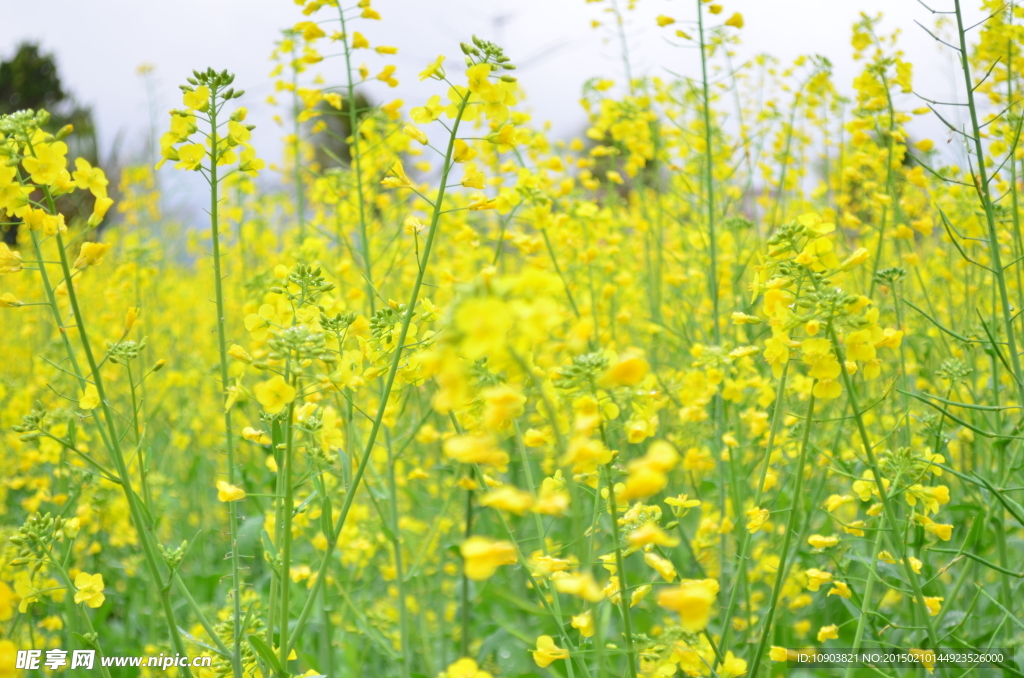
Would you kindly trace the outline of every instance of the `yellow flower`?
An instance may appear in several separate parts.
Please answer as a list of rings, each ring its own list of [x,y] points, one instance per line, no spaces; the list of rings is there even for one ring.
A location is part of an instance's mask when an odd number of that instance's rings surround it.
[[[461,183],[464,187],[479,189],[484,189],[484,174],[480,171],[475,163],[467,163],[465,167],[465,173]]]
[[[660,15],[656,17],[657,26],[664,27],[675,23],[675,19],[664,15]]]
[[[837,625],[833,625],[824,626],[820,628],[817,635],[818,642],[824,642],[830,639],[838,639],[839,635]]]
[[[96,227],[101,223],[110,207],[113,205],[113,199],[105,196],[96,198],[92,212],[86,224],[91,227]]]
[[[581,614],[572,616],[571,621],[572,627],[578,629],[583,637],[590,638],[596,633],[596,628],[594,623],[592,611],[589,610]]]
[[[0,275],[8,273],[19,272],[22,268],[22,259],[20,253],[11,249],[4,243],[0,241]]]
[[[111,244],[88,242],[84,242],[81,247],[79,256],[74,263],[73,267],[77,269],[83,269],[88,266],[93,265],[99,262],[105,252],[109,251]]]
[[[17,674],[16,664],[17,658],[18,648],[11,640],[4,639],[0,641],[0,678],[14,678]]]
[[[442,79],[444,76],[444,71],[442,67],[442,64],[446,56],[440,55],[423,70],[419,73],[419,78],[421,81],[429,78]]]
[[[526,398],[518,389],[506,384],[485,388],[479,394],[484,403],[484,409],[482,415],[482,422],[484,427],[490,430],[500,430],[509,427],[514,419],[523,414]]]
[[[493,678],[492,674],[486,671],[481,670],[476,661],[470,658],[461,658],[449,666],[446,672],[442,674],[441,678]]]
[[[79,399],[79,408],[85,410],[92,410],[99,406],[100,402],[98,391],[95,385],[91,384],[87,384],[84,389],[80,394]]]
[[[357,31],[353,33],[351,43],[351,49],[360,49],[369,48],[370,44],[368,40],[360,33]]]
[[[41,230],[45,236],[52,236],[60,232],[64,232],[68,230],[63,214],[51,214],[43,210],[31,209],[25,215],[25,225],[29,226],[29,230]]]
[[[839,581],[832,582],[832,587],[827,594],[827,596],[837,595],[850,600],[852,593],[849,587],[846,583]]]
[[[815,534],[808,537],[808,543],[813,547],[817,549],[823,549],[836,546],[839,542],[838,537],[833,535],[825,536]]]
[[[682,517],[691,508],[696,507],[701,505],[700,500],[693,499],[689,499],[687,495],[683,494],[674,497],[665,498],[664,502],[670,506],[673,513],[676,517]]]
[[[698,633],[706,627],[719,590],[719,583],[712,578],[702,580],[681,580],[679,586],[662,589],[657,600],[658,605],[675,612],[680,615],[682,629],[689,633]]]
[[[949,524],[943,524],[937,523],[925,515],[919,514],[914,514],[914,521],[923,526],[926,532],[936,535],[940,539],[944,541],[949,541],[952,535],[953,525]]]
[[[930,616],[937,616],[941,608],[941,604],[944,599],[943,597],[931,597],[925,596],[924,601]]]
[[[14,590],[17,597],[20,598],[18,609],[21,614],[25,614],[32,603],[39,601],[40,595],[40,591],[31,583],[31,575],[27,572],[22,572],[16,578],[14,584]]]
[[[747,510],[745,514],[747,518],[746,528],[750,534],[754,534],[764,526],[770,516],[770,510],[757,507]]]
[[[398,87],[399,81],[392,76],[396,70],[396,66],[392,65],[387,65],[382,70],[374,78],[385,83],[390,87]]]
[[[206,148],[201,144],[186,144],[177,149],[178,161],[175,165],[176,169],[195,170],[199,170],[203,161],[206,156]]]
[[[732,651],[728,651],[720,668],[718,674],[719,678],[736,678],[745,674],[748,666],[746,660],[736,657]]]
[[[507,124],[501,127],[499,131],[488,136],[487,138],[490,143],[506,146],[515,146],[517,142],[517,135],[515,126]]]
[[[217,481],[216,485],[218,492],[218,500],[224,503],[238,501],[245,499],[246,495],[245,491],[241,488],[230,484],[225,481]]]
[[[210,96],[210,91],[208,87],[204,85],[198,87],[193,90],[183,92],[183,104],[187,109],[202,112],[208,108]]]
[[[415,122],[419,124],[425,124],[435,121],[444,111],[444,107],[441,103],[440,95],[433,95],[423,107],[415,107],[410,110],[410,118]],[[458,147],[460,140],[456,140],[456,147]]]
[[[738,29],[742,29],[745,24],[744,19],[741,13],[736,12],[725,21],[725,25],[733,27]]]
[[[485,464],[505,469],[510,459],[507,453],[499,448],[497,441],[493,436],[485,434],[468,434],[450,438],[444,442],[443,449],[446,456],[460,463],[473,464]]]
[[[57,141],[45,142],[34,142],[32,155],[25,157],[22,163],[26,171],[30,174],[32,181],[36,184],[49,186],[55,184],[61,177],[62,173],[66,173],[66,155],[69,147],[63,142]]]
[[[247,363],[251,363],[253,360],[252,356],[241,346],[237,344],[232,344],[226,353],[237,360]]]
[[[92,167],[90,163],[84,158],[77,158],[75,161],[76,170],[72,175],[76,185],[79,189],[88,190],[97,198],[106,198],[108,181],[102,169]]]
[[[934,650],[910,649],[907,652],[926,668],[929,674],[934,672],[935,653]]]
[[[254,391],[257,400],[268,414],[277,414],[296,398],[296,390],[292,385],[288,384],[282,376],[278,375],[269,380],[256,385]]]
[[[536,645],[536,649],[532,651],[533,658],[539,667],[544,668],[548,666],[556,660],[569,658],[569,651],[558,647],[550,636],[542,635],[537,638]]]
[[[259,158],[255,157],[255,150],[249,146],[245,146],[239,154],[239,163],[238,167],[239,171],[254,177],[258,175],[258,171],[265,167],[265,161]]]
[[[103,604],[105,597],[103,593],[104,583],[102,574],[98,574],[91,575],[84,572],[79,572],[73,582],[77,590],[74,597],[74,603],[84,603],[92,608],[98,608]]]
[[[390,188],[395,188],[408,187],[412,185],[412,181],[407,175],[400,159],[396,159],[390,169],[391,176],[387,176],[381,181],[381,185]]]
[[[402,130],[405,135],[420,143],[422,145],[427,145],[429,141],[427,136],[423,131],[416,127],[411,125],[406,125]]]
[[[640,548],[649,545],[655,545],[672,548],[680,544],[679,539],[670,536],[653,521],[649,521],[629,534],[627,541],[631,547]]]
[[[805,575],[807,579],[807,589],[811,591],[818,591],[821,585],[831,582],[833,580],[833,576],[831,573],[819,570],[815,568],[811,568],[805,571]]]
[[[769,656],[772,661],[779,662],[787,661],[789,657],[789,651],[785,648],[777,646],[772,646],[769,652]]]
[[[530,510],[533,504],[533,498],[529,493],[509,485],[505,485],[500,488],[491,491],[481,497],[479,501],[480,505],[497,509],[521,516]]]
[[[633,386],[641,382],[646,376],[650,369],[648,362],[641,357],[633,356],[621,360],[607,370],[601,378],[601,384],[607,386]]]
[[[677,572],[672,562],[669,560],[660,556],[652,551],[644,554],[644,560],[646,564],[659,573],[659,574],[665,581],[670,582],[674,581],[677,575]]]
[[[509,564],[514,564],[517,560],[515,546],[510,542],[502,540],[498,541],[479,536],[472,536],[463,542],[459,549],[463,559],[463,566],[466,576],[470,579],[478,581],[487,579],[494,575],[498,567]]]
[[[560,572],[552,576],[552,582],[558,592],[576,596],[593,603],[604,599],[604,594],[593,577],[589,572],[568,573]]]

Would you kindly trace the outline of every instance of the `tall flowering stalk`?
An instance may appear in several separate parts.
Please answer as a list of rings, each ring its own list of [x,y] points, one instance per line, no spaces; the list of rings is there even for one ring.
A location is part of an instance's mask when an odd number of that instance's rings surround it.
[[[210,187],[210,215],[219,360],[220,392],[224,398],[223,413],[227,485],[234,489],[238,481],[235,457],[235,432],[232,424],[231,407],[236,397],[228,369],[227,314],[223,284],[224,276],[219,213],[221,198],[222,166],[237,164],[237,171],[255,175],[264,165],[248,142],[253,126],[243,124],[246,109],[239,109],[227,116],[224,109],[227,103],[242,96],[244,92],[231,87],[235,75],[208,69],[202,72],[194,71],[187,84],[182,86],[184,109],[171,111],[171,128],[160,140],[162,158],[158,167],[168,160],[174,161],[177,169],[201,172]],[[233,496],[228,499],[233,618],[231,663],[235,678],[242,677],[241,651],[242,587],[238,546],[238,507]],[[205,129],[200,130],[198,122],[205,123]],[[222,488],[221,493],[233,491]],[[198,143],[193,137],[200,134]]]

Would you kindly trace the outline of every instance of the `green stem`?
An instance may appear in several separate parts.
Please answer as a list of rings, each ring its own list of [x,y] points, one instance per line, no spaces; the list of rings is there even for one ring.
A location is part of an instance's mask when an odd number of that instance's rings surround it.
[[[417,276],[409,298],[391,363],[381,395],[381,399],[364,449],[347,491],[346,496],[332,535],[327,535],[328,543],[311,590],[286,644],[286,650],[290,650],[298,639],[314,606],[315,600],[324,581],[335,549],[376,442],[401,361],[411,322],[426,272],[432,247],[437,234],[449,175],[453,165],[452,157],[459,127],[469,98],[464,98],[461,102],[453,125],[445,155],[442,175],[434,203],[430,225],[418,267]]]
[[[408,611],[406,601],[406,585],[403,564],[401,536],[399,525],[399,513],[395,463],[392,446],[388,444],[388,481],[391,498],[390,514],[396,572],[396,586],[398,590],[398,599],[401,653],[399,659],[400,674],[402,678],[409,678],[410,674],[412,653],[409,632]]]
[[[140,506],[139,498],[132,487],[130,476],[120,444],[120,439],[114,423],[115,419],[107,398],[105,387],[88,336],[85,321],[71,280],[72,276],[62,236],[59,232],[55,235],[67,292],[87,362],[99,397],[110,445],[109,449],[129,507],[129,512],[140,538],[148,571],[153,582],[158,588],[158,593],[165,618],[167,622],[171,644],[176,653],[186,655],[186,650],[177,625],[167,586],[160,583],[163,579],[155,546],[153,542],[152,527],[146,520]],[[182,667],[186,678],[192,678],[189,667]]]
[[[883,505],[883,514],[888,527],[886,534],[891,548],[898,554],[905,574],[914,591],[916,611],[927,627],[928,638],[933,649],[938,647],[936,628],[925,603],[920,579],[907,558],[905,543],[897,536],[901,533],[897,526],[895,510],[889,492],[884,483],[883,478],[853,387],[852,380],[846,367],[844,354],[834,327],[829,327],[829,335],[840,366],[843,382],[871,472]]]
[[[608,502],[612,527],[612,532],[619,586],[620,609],[623,620],[623,634],[625,639],[629,664],[629,675],[633,678],[637,678],[637,655],[633,639],[629,594],[623,557],[614,482],[612,474],[612,464],[610,463],[604,467],[608,492]]]
[[[874,585],[877,578],[876,568],[877,556],[881,547],[881,542],[884,530],[882,526],[878,526],[873,544],[869,554],[870,559],[867,564],[868,574],[859,612],[859,616],[854,639],[852,652],[857,653],[861,649],[869,615],[869,608],[873,593]],[[852,664],[847,667],[845,678],[852,678],[856,667]]]
[[[771,598],[757,646],[752,656],[753,667],[750,673],[751,678],[756,678],[759,672],[765,648],[771,635],[772,627],[780,596],[788,571],[788,563],[793,532],[797,530],[799,507],[802,501],[803,478],[815,402],[812,383],[812,388],[808,403],[802,440],[798,459],[792,500],[775,579],[772,589]],[[724,621],[729,622],[728,618]]]
[[[278,620],[280,637],[279,641],[279,660],[282,667],[287,667],[289,647],[284,641],[287,637],[288,631],[292,537],[292,522],[294,510],[294,485],[293,481],[294,465],[294,427],[292,423],[294,415],[294,401],[288,405],[285,423],[286,435],[283,465],[281,470],[283,491],[282,502],[281,547],[280,582]],[[291,381],[294,388],[296,380],[294,376]],[[281,674],[281,678],[287,678],[287,672]]]
[[[759,506],[775,441],[783,421],[783,406],[789,366],[788,360],[780,376],[774,406],[772,420],[758,484],[755,492],[754,505]],[[723,618],[724,622],[719,646],[727,650],[732,630],[731,618],[734,612],[740,587],[733,585],[731,590]],[[745,530],[742,534],[737,557],[740,562],[745,561],[747,557],[750,543],[750,534]]]
[[[50,563],[58,573],[69,593],[73,595],[78,591],[65,568],[58,559],[54,557],[53,553],[47,547],[46,552]],[[87,631],[92,638],[92,642],[101,658],[105,656],[100,644],[99,637],[88,614],[81,604],[72,605],[79,610]],[[99,661],[99,667],[104,677],[111,678],[109,670],[103,661]]]
[[[462,657],[469,657],[469,652],[471,629],[470,588],[470,581],[464,567],[461,576],[460,601],[461,632],[460,641],[460,652]],[[473,490],[466,490],[464,538],[468,540],[472,534],[473,506]]]
[[[713,336],[716,347],[720,342],[718,281],[717,266],[717,248],[716,235],[714,178],[713,170],[714,156],[712,144],[710,97],[707,69],[707,47],[705,40],[702,0],[697,0],[699,40],[701,59],[703,98],[702,112],[704,125],[705,147],[705,171],[707,214],[709,233],[710,276],[709,286],[713,311]]]
[[[346,37],[344,41],[347,80],[348,114],[350,132],[352,137],[352,142],[350,146],[350,157],[356,180],[356,193],[359,212],[359,220],[362,254],[367,291],[371,313],[375,312],[375,299],[372,271],[372,263],[370,252],[368,229],[366,215],[359,144],[358,120],[352,72],[350,40]],[[341,26],[341,32],[347,36],[346,23],[343,8],[339,2],[338,7]]]
[[[292,57],[293,142],[292,147],[294,167],[293,172],[293,179],[295,183],[296,210],[299,232],[299,243],[300,247],[305,240],[306,228],[304,185],[303,183],[301,155],[302,151],[300,134],[301,130],[299,119],[300,110],[298,94],[298,71],[295,65],[297,59],[293,45]]]
[[[220,379],[223,397],[226,392],[229,382],[228,358],[226,340],[226,313],[224,301],[222,263],[221,258],[218,209],[219,204],[218,152],[219,143],[217,121],[219,87],[211,86],[209,110],[211,130],[210,172],[209,181],[211,190],[210,207],[210,218],[214,268]],[[230,551],[233,606],[233,633],[232,666],[234,678],[242,678],[241,651],[241,585],[239,561],[237,524],[238,519],[236,502],[228,502]],[[232,485],[236,484],[233,432],[230,408],[225,407],[223,413],[228,474],[227,482]]]

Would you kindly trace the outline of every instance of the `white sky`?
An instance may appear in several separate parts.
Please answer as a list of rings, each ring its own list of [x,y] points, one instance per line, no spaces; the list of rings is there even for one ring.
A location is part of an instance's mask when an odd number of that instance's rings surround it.
[[[145,89],[135,70],[143,61],[155,65],[160,131],[166,124],[165,111],[181,102],[176,86],[195,68],[226,68],[237,73],[236,85],[249,93],[243,101],[259,129],[254,137],[260,155],[272,160],[279,157],[279,132],[269,120],[276,111],[263,103],[271,90],[268,57],[283,28],[305,19],[292,0],[31,0],[0,0],[3,34],[0,55],[9,56],[19,41],[31,38],[57,54],[61,76],[80,101],[93,106],[101,133],[101,148],[110,148],[119,134],[126,148],[140,148],[149,120]],[[394,91],[377,82],[365,90],[375,101],[403,98],[407,108],[444,89],[435,82],[420,83],[415,75],[438,54],[446,54],[456,67],[462,58],[457,44],[475,34],[502,44],[513,61],[525,65],[517,72],[537,121],[550,120],[555,134],[565,137],[581,133],[586,119],[578,103],[582,82],[593,76],[607,76],[622,82],[622,67],[617,42],[610,41],[608,29],[591,29],[590,20],[606,18],[602,6],[578,0],[375,0],[383,22],[360,21],[357,27],[372,43],[399,46],[399,55],[387,58],[398,66],[400,86]],[[786,63],[802,54],[823,54],[834,63],[837,84],[847,92],[859,66],[851,60],[850,31],[860,12],[884,12],[883,31],[902,27],[902,46],[915,66],[915,88],[933,98],[945,98],[952,92],[951,57],[913,23],[933,24],[931,14],[915,0],[719,0],[725,8],[718,21],[739,10],[746,20],[739,60],[764,51]],[[696,50],[679,50],[662,40],[672,30],[658,29],[653,18],[661,13],[684,20],[693,17],[694,0],[639,0],[637,11],[630,13],[630,45],[635,74],[665,74],[665,69],[697,76]],[[320,66],[330,84],[344,80],[342,59],[326,59]],[[945,138],[939,122],[920,121],[912,134]],[[374,74],[385,60],[373,53],[362,51]],[[980,19],[979,0],[965,0],[971,20]],[[951,9],[953,0],[929,0],[935,9]],[[330,7],[318,16],[327,18]]]

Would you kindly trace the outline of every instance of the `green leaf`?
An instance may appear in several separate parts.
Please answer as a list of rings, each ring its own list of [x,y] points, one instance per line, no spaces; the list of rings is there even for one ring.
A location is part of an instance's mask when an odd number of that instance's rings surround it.
[[[83,648],[98,649],[95,643],[89,640],[84,636],[76,632],[72,632],[72,636],[73,636],[81,643]]]
[[[247,638],[251,646],[265,663],[269,665],[276,674],[283,675],[286,673],[284,669],[281,665],[278,658],[262,638],[255,634],[248,634]]]

